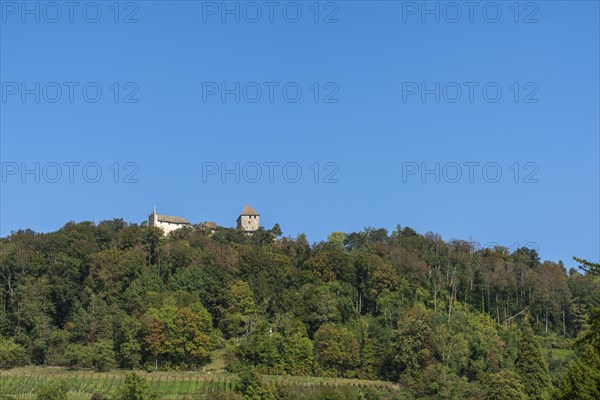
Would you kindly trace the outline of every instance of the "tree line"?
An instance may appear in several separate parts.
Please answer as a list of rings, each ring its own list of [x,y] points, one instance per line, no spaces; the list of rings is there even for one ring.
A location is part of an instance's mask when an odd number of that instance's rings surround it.
[[[220,348],[229,371],[385,380],[401,383],[409,395],[419,398],[546,398],[559,395],[570,383],[577,382],[579,370],[569,367],[576,363],[598,366],[597,338],[590,340],[595,308],[600,307],[600,285],[597,264],[578,259],[574,260],[583,268],[567,270],[562,262],[541,261],[535,249],[521,248],[513,251],[501,246],[483,250],[464,240],[445,240],[433,233],[419,234],[409,227],[392,230],[367,228],[360,232],[330,234],[327,240],[310,244],[304,234],[294,238],[282,237],[279,226],[249,236],[233,229],[219,228],[214,233],[197,226],[178,230],[165,237],[160,229],[116,220],[67,224],[56,232],[41,234],[25,229],[0,239],[0,367],[40,365],[107,370],[114,368],[202,370]],[[493,388],[510,388],[513,397],[497,397]]]

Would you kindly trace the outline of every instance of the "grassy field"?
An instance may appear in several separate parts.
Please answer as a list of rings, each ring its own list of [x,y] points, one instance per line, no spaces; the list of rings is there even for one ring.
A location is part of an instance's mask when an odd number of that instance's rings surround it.
[[[2,395],[9,396],[13,398],[34,398],[36,389],[50,381],[57,380],[65,383],[70,388],[70,400],[79,400],[88,399],[95,393],[111,394],[122,384],[128,371],[114,371],[107,373],[98,373],[91,371],[76,371],[59,368],[45,368],[27,367],[0,372],[0,400]],[[210,393],[232,390],[236,381],[236,375],[224,372],[153,372],[135,371],[149,381],[153,389],[164,399],[191,399],[203,394],[205,398],[210,398]],[[387,391],[394,391],[399,388],[390,382],[329,378],[278,376],[264,376],[265,380],[282,385],[303,386],[313,386],[352,387],[358,390],[363,387],[370,386]]]

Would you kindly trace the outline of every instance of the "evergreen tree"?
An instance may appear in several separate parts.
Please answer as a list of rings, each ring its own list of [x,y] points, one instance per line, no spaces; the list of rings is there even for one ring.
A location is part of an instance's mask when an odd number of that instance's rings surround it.
[[[126,378],[124,383],[117,391],[114,400],[155,400],[158,398],[156,394],[151,391],[149,385],[145,379],[135,374],[129,374]]]
[[[524,388],[520,380],[518,375],[511,371],[503,370],[498,373],[489,375],[485,383],[486,391],[486,400],[526,400],[527,398]]]
[[[530,399],[543,400],[548,398],[549,391],[551,388],[551,384],[546,363],[542,354],[541,348],[529,323],[526,321],[522,327],[518,354],[515,365],[526,392]]]
[[[573,399],[582,400],[595,400],[600,399],[600,355],[595,352],[588,346],[583,353],[581,358],[571,363],[568,368],[563,377],[562,386],[561,390],[554,395],[554,400],[569,400]]]
[[[273,388],[264,382],[260,374],[258,374],[254,368],[247,368],[239,372],[239,380],[236,386],[235,391],[243,396],[244,400],[275,400],[275,397],[273,393]]]
[[[572,258],[581,265],[579,267],[588,273],[594,275],[600,275],[600,263],[595,263],[582,259],[575,257]]]
[[[594,400],[600,398],[600,309],[595,308],[589,322],[589,328],[580,334],[575,343],[580,348],[580,357],[570,364],[563,377],[562,386],[561,390],[556,393],[554,397],[555,400],[567,400],[571,399],[586,400]]]

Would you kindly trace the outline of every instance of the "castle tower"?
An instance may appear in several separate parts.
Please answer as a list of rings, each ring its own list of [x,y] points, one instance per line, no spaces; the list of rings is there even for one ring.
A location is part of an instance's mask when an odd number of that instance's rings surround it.
[[[237,220],[237,229],[243,231],[247,233],[251,233],[259,229],[260,225],[260,214],[249,205],[246,205],[244,209],[240,215]]]
[[[148,221],[148,226],[157,226],[158,224],[158,215],[156,212],[156,206],[155,208],[154,206],[153,211],[149,216]]]

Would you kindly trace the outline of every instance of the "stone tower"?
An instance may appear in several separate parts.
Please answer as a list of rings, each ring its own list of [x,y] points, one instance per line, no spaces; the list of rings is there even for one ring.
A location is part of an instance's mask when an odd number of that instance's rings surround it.
[[[259,229],[260,225],[260,214],[249,205],[246,205],[244,209],[240,215],[237,220],[237,229],[243,231],[247,233],[251,233]]]

